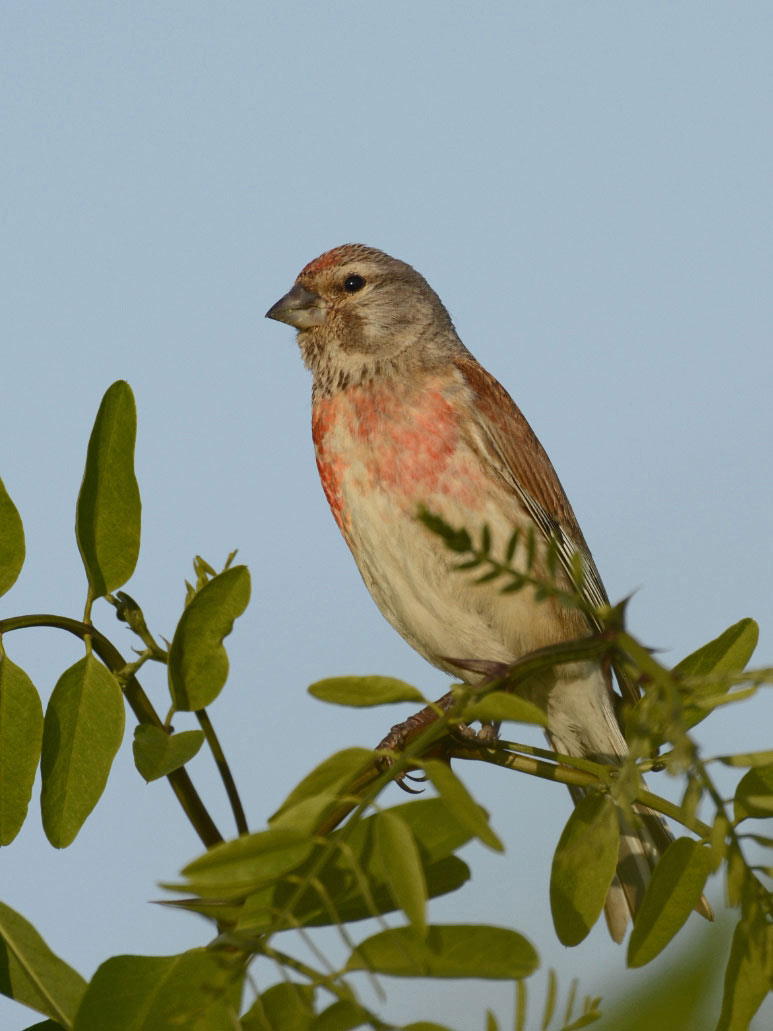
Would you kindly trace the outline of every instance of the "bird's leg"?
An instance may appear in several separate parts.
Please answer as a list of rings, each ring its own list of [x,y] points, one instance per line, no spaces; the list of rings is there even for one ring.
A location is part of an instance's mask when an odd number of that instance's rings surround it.
[[[448,712],[453,706],[456,700],[453,692],[448,692],[432,705],[427,706],[404,721],[393,726],[377,747],[377,751],[399,752],[439,718],[440,712]],[[421,793],[404,783],[405,778],[416,781],[422,781],[426,779],[423,775],[416,775],[403,771],[395,779],[402,790],[412,794]],[[390,767],[392,760],[387,756],[382,756],[379,763],[384,768]],[[440,753],[437,742],[427,754]]]
[[[377,747],[377,751],[399,752],[429,726],[439,718],[439,711],[443,713],[448,712],[456,702],[456,695],[452,692],[448,692],[433,704],[424,708],[399,724],[394,725]],[[508,671],[508,666],[503,663],[484,660],[455,660],[448,660],[459,668],[485,676],[484,684],[501,677]],[[475,731],[468,725],[460,724],[451,731],[451,735],[464,737],[468,742],[471,738],[482,744],[489,744],[498,738],[500,723],[484,723],[479,731]],[[427,779],[422,775],[413,775],[407,772],[403,772],[395,779],[401,788],[410,793],[418,793],[404,783],[405,779],[420,781]],[[427,755],[442,754],[443,750],[436,742],[432,750]],[[380,761],[382,768],[387,768],[392,761],[385,755]]]
[[[464,671],[482,675],[484,679],[477,684],[478,689],[487,686],[498,680],[504,680],[511,669],[508,664],[491,660],[463,659],[444,658],[443,661],[447,662]],[[482,722],[480,730],[476,731],[466,724],[458,724],[453,733],[468,740],[474,740],[481,744],[490,744],[498,739],[501,724],[492,722]]]
[[[497,740],[499,736],[500,722],[482,722],[479,730],[475,730],[467,724],[461,723],[453,729],[454,736],[460,737],[468,741],[473,740],[480,744],[490,744]]]
[[[438,710],[449,712],[456,700],[453,692],[449,692],[432,704],[427,706],[404,721],[393,726],[388,734],[377,746],[377,750],[400,751],[424,730],[439,718]]]

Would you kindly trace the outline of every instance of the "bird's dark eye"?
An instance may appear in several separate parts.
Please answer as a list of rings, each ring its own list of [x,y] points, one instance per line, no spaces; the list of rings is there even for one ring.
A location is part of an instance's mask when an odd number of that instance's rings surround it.
[[[366,282],[366,280],[360,275],[354,274],[349,276],[348,276],[344,282],[344,290],[348,293],[353,293],[357,292],[363,288]]]

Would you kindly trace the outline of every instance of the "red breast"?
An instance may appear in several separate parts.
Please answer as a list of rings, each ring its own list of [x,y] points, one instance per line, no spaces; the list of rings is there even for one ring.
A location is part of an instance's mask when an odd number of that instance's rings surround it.
[[[433,376],[420,391],[389,381],[384,384],[350,387],[333,396],[315,401],[312,414],[312,432],[321,482],[333,514],[344,536],[348,538],[350,515],[345,500],[354,491],[362,495],[377,490],[389,493],[407,513],[414,515],[419,504],[430,505],[432,496],[439,494],[465,494],[465,502],[477,508],[471,485],[480,477],[460,449],[460,418],[457,410],[444,391],[448,385],[447,376]]]

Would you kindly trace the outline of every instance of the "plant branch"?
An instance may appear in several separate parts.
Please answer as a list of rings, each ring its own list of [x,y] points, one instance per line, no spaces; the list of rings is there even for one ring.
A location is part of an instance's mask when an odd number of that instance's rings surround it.
[[[246,817],[230,767],[206,709],[196,710],[195,714],[204,734],[216,764],[228,798],[234,816],[239,836],[249,833]]]
[[[260,953],[273,960],[282,966],[295,971],[308,979],[313,985],[317,985],[327,990],[336,997],[339,1001],[354,1002],[352,990],[345,984],[339,983],[338,979],[340,975],[325,975],[296,958],[284,952],[266,945],[261,947]],[[360,1004],[356,1003],[371,1026],[376,1031],[390,1031],[393,1025],[384,1023],[374,1014]]]
[[[33,614],[6,618],[0,621],[0,635],[13,630],[36,627],[48,627],[66,631],[83,640],[90,637],[93,651],[113,674],[117,676],[127,667],[127,663],[109,639],[91,625],[71,618],[50,614]],[[181,767],[167,775],[167,779],[191,824],[206,848],[210,848],[224,840],[204,805],[187,772]],[[132,674],[127,679],[124,686],[124,694],[139,723],[149,724],[166,729],[136,677]]]

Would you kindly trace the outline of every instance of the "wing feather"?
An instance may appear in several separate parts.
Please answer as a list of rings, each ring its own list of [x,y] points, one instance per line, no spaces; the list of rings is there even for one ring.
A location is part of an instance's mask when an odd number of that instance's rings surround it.
[[[454,357],[454,364],[474,398],[475,405],[482,417],[479,424],[481,436],[477,442],[469,442],[478,450],[482,445],[486,457],[504,478],[545,538],[555,542],[559,559],[568,576],[572,575],[574,556],[581,554],[585,573],[581,589],[582,596],[593,606],[609,605],[609,599],[597,568],[568,499],[548,456],[526,419],[508,393],[471,355],[463,353]],[[627,699],[635,703],[639,696],[639,689],[624,672],[616,669],[621,687]],[[598,621],[592,620],[595,629],[599,629]]]

